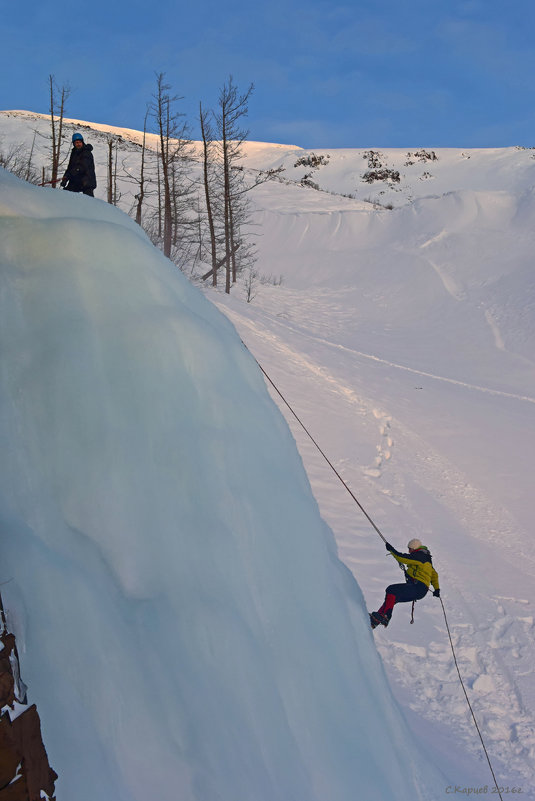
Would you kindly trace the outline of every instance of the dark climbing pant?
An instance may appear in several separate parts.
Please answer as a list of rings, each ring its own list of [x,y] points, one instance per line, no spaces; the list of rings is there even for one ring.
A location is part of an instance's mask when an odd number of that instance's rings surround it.
[[[428,587],[422,582],[415,580],[400,584],[394,584],[387,587],[385,593],[385,601],[377,613],[386,615],[390,619],[394,605],[397,603],[410,602],[422,599],[428,593]]]

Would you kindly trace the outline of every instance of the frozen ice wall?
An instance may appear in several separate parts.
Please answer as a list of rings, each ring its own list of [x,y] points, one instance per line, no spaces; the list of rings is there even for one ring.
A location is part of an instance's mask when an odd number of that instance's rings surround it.
[[[0,581],[20,647],[23,676],[41,715],[45,744],[58,775],[58,801],[142,801],[333,801],[430,800],[444,788],[419,772],[411,741],[390,692],[374,646],[359,588],[336,556],[332,535],[321,519],[291,435],[266,390],[259,371],[228,321],[152,246],[138,227],[118,210],[91,198],[31,187],[0,171],[0,434],[2,451]]]

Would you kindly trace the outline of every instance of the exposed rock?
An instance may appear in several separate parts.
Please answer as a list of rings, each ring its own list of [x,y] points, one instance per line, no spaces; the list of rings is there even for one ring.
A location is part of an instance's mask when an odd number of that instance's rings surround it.
[[[18,665],[15,636],[5,630],[4,619],[4,633],[0,635],[0,641],[3,647],[0,651],[0,707],[2,711],[0,719],[0,801],[54,801],[54,786],[57,775],[50,766],[42,739],[39,715],[35,705],[27,706],[24,699],[18,699],[14,674],[14,661]]]
[[[14,687],[15,685],[11,662],[11,656],[15,647],[15,638],[13,634],[5,633],[0,638],[4,648],[0,652],[0,709],[6,706],[12,706],[15,700]]]

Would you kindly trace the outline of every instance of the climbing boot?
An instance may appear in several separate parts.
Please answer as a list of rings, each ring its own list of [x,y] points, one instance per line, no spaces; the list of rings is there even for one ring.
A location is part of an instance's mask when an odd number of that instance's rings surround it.
[[[390,621],[390,617],[388,615],[378,612],[371,612],[370,615],[370,621],[372,629],[380,625],[387,627]]]

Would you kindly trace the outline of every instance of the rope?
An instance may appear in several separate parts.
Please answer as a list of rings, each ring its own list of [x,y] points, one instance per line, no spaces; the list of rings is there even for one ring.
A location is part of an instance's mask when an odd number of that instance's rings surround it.
[[[378,527],[359,501],[302,421],[270,377],[258,361],[253,354],[253,357],[262,373],[284,403],[340,481],[382,540],[386,543],[386,539]],[[443,602],[441,597],[439,597],[443,612],[451,648],[459,679],[478,734],[494,781],[497,793],[501,801],[503,800],[485,743],[478,724],[463,681],[458,664],[445,610]],[[414,602],[413,600],[412,609],[411,623],[414,622]],[[403,569],[403,564],[399,566]],[[247,346],[243,343],[247,350]]]
[[[312,435],[267,373],[254,356],[253,356],[259,368],[267,380],[280,397],[325,460],[370,523],[382,540],[386,543],[387,541],[383,534],[349,487]]]
[[[447,631],[454,661],[460,682],[478,734],[493,778],[495,783],[496,789],[500,799],[503,800],[491,762],[489,755],[487,750],[476,718],[465,687],[458,664],[451,634],[448,622],[444,605],[441,597],[439,598],[442,608]]]

